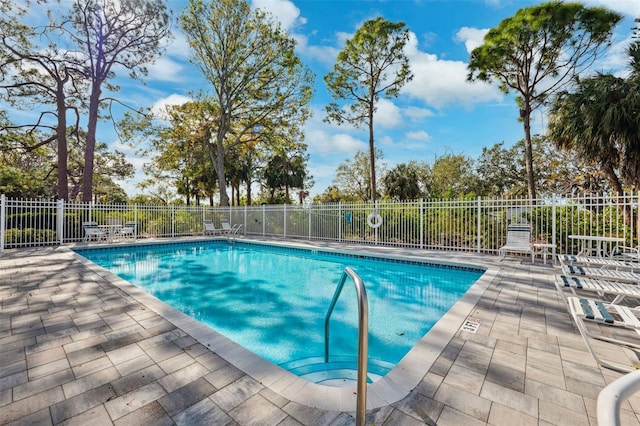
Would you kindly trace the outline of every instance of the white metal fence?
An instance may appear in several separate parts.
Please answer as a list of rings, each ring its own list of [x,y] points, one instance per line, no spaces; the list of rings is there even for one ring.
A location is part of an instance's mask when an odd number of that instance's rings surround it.
[[[507,225],[512,222],[526,222],[531,224],[535,241],[554,244],[560,253],[577,253],[579,242],[568,237],[572,234],[623,237],[627,246],[638,246],[638,194],[630,193],[621,196],[599,195],[579,197],[554,197],[534,200],[526,199],[483,198],[451,200],[424,200],[408,202],[378,202],[376,210],[383,222],[375,229],[366,222],[373,209],[372,203],[342,203],[315,205],[271,205],[228,207],[117,204],[105,205],[57,201],[13,199],[0,195],[0,249],[61,244],[83,240],[82,222],[93,221],[100,224],[115,220],[123,222],[134,221],[136,226],[135,238],[162,237],[166,238],[203,234],[203,219],[211,219],[218,228],[222,218],[227,219],[233,224],[242,224],[242,233],[248,236],[279,237],[298,239],[354,242],[433,249],[495,253],[505,242]]]

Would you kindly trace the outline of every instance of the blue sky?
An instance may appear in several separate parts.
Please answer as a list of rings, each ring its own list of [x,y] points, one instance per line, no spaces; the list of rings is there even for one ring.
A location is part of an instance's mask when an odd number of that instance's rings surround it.
[[[368,135],[366,131],[324,123],[324,108],[331,101],[322,78],[332,69],[338,52],[364,21],[381,16],[391,21],[403,21],[412,34],[406,49],[415,78],[403,88],[398,98],[380,101],[375,119],[376,146],[382,149],[387,167],[412,160],[432,162],[436,157],[447,153],[462,154],[477,158],[483,149],[504,141],[508,147],[523,138],[522,125],[517,121],[518,111],[512,96],[504,96],[495,85],[466,82],[468,53],[481,43],[485,32],[521,8],[540,3],[540,1],[514,0],[248,0],[251,5],[271,12],[297,41],[297,53],[316,75],[316,93],[311,104],[314,114],[306,126],[306,142],[310,156],[309,169],[316,183],[310,195],[321,194],[334,178],[337,165],[353,157],[357,150],[368,150]],[[121,99],[138,106],[154,107],[187,101],[193,90],[207,89],[207,84],[195,66],[189,63],[189,48],[177,23],[174,27],[175,40],[167,47],[167,53],[150,67],[146,87],[135,81],[124,79],[125,73],[120,73]],[[640,16],[640,0],[586,0],[583,4],[605,6],[626,16],[617,28],[612,46],[607,55],[596,64],[594,70],[609,72],[621,70],[626,63],[625,49],[629,42],[634,18]],[[125,152],[138,171],[135,179],[121,183],[130,196],[141,191],[134,184],[141,179],[143,159],[137,157],[134,150],[118,142],[109,123],[101,122],[98,129],[98,138]],[[169,0],[168,4],[177,17],[187,1]],[[541,131],[546,123],[542,113],[534,116],[534,130]]]

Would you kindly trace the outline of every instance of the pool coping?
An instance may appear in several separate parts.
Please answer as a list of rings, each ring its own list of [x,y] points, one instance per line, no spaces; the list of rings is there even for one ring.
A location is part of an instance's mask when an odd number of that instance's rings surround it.
[[[163,317],[218,355],[274,392],[290,400],[307,406],[336,411],[356,411],[356,386],[334,387],[310,382],[264,359],[226,337],[207,325],[203,324],[163,302],[152,295],[76,253],[73,248],[94,250],[93,246],[78,245],[68,247],[70,253],[84,265],[139,302]],[[458,331],[482,295],[497,275],[498,269],[490,265],[482,265],[471,262],[452,262],[415,255],[384,254],[367,251],[367,247],[359,246],[357,250],[320,247],[304,241],[282,242],[268,242],[246,238],[241,241],[253,244],[305,249],[352,255],[360,253],[364,256],[450,266],[462,266],[480,269],[486,271],[434,326],[418,342],[392,370],[379,380],[367,386],[367,409],[383,407],[403,399],[419,384],[443,350]],[[132,243],[136,247],[153,244],[170,245],[177,241]],[[181,240],[180,242],[200,242],[219,238]],[[99,246],[94,248],[125,247],[119,244]]]

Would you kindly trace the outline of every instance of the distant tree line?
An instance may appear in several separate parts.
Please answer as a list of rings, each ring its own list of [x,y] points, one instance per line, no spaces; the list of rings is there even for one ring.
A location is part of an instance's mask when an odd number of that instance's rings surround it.
[[[507,149],[502,141],[489,148],[483,148],[481,155],[477,158],[451,152],[436,157],[430,161],[411,161],[388,168],[379,149],[377,152],[379,184],[379,198],[401,201],[423,199],[453,199],[474,197],[528,197],[525,161],[521,154],[524,144],[522,140]],[[612,190],[605,175],[600,168],[580,159],[574,154],[560,150],[542,136],[537,135],[533,137],[535,173],[537,185],[540,190],[537,196],[544,197],[553,194],[573,195],[608,192]],[[334,182],[324,192],[313,199],[316,203],[337,202],[359,202],[369,200],[370,176],[367,172],[369,167],[367,154],[359,150],[354,158],[339,164]]]

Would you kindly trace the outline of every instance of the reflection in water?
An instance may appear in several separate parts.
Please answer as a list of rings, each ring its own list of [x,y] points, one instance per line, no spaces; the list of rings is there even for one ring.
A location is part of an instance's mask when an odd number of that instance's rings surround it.
[[[322,356],[324,352],[324,316],[344,268],[349,265],[361,276],[366,286],[369,303],[369,353],[371,358],[396,364],[482,274],[480,270],[468,268],[455,269],[358,257],[354,257],[241,243],[232,246],[222,241],[184,245],[142,247],[105,250],[84,250],[79,253],[176,308],[213,328],[261,356],[277,364],[308,357]],[[331,345],[332,355],[357,355],[357,303],[354,285],[347,284],[331,319]]]

